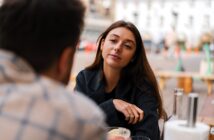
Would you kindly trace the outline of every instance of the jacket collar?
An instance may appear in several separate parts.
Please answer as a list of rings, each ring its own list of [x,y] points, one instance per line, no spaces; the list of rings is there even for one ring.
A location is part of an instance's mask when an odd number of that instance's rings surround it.
[[[102,69],[98,69],[100,70],[95,71],[92,77],[89,82],[90,86],[89,86],[93,92],[98,93],[103,92],[101,93],[105,92],[105,81],[103,75],[104,77]],[[116,88],[115,93],[116,98],[124,97],[129,96],[130,93],[129,93],[132,88],[132,85],[126,80],[127,81],[120,80]]]
[[[102,69],[98,69],[100,70],[95,71],[90,81],[89,82],[90,86],[93,91],[98,91],[103,90],[104,92],[105,83],[103,75],[103,73]]]

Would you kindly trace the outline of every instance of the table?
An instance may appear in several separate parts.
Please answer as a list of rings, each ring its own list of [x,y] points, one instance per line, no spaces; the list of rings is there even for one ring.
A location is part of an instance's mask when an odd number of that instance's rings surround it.
[[[201,112],[199,112],[198,122],[199,121],[200,121],[207,124],[211,127],[214,127],[214,94],[209,95],[211,96],[207,96],[202,107]],[[211,135],[210,133],[209,140],[214,140],[214,135]]]

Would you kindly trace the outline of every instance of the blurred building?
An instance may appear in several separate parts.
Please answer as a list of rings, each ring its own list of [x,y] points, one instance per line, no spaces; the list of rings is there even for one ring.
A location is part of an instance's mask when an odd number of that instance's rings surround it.
[[[212,31],[214,28],[214,0],[178,0],[180,1],[172,0],[131,0],[133,1],[127,0],[115,0],[117,1],[115,5],[116,6],[115,11],[115,20],[122,19],[129,20],[135,23],[141,31],[143,33],[147,33],[152,36],[154,40],[156,40],[163,36],[172,30],[173,30],[177,33],[179,37],[183,38],[186,37],[189,41],[194,42],[200,37],[203,33]]]
[[[87,37],[92,37],[93,40],[99,36],[96,36],[114,21],[121,19],[128,20],[134,23],[139,29],[145,38],[152,38],[153,42],[158,42],[162,38],[169,32],[174,31],[181,39],[186,38],[190,43],[194,44],[204,32],[211,32],[214,28],[214,0],[178,0],[180,1],[172,0],[84,0],[87,4],[88,8],[87,13],[86,25],[86,29],[84,35]],[[95,33],[94,38],[90,35],[93,31]]]
[[[91,42],[96,42],[97,39],[100,34],[115,20],[114,15],[115,17],[115,11],[114,7],[116,7],[111,5],[117,1],[113,0],[83,0],[87,6],[86,17],[85,23],[86,23],[85,29],[83,33],[82,39],[85,39],[90,41]]]

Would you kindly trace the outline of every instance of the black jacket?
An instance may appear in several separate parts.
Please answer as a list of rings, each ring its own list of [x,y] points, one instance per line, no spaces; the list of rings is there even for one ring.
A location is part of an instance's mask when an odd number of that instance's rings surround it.
[[[160,135],[158,123],[158,115],[157,110],[158,104],[156,99],[152,94],[153,90],[145,81],[145,84],[139,87],[140,86],[133,86],[128,82],[128,78],[127,80],[119,81],[119,83],[116,88],[115,94],[115,98],[123,100],[136,105],[144,111],[144,117],[142,121],[138,123],[133,125],[127,123],[125,119],[124,115],[116,110],[113,104],[112,99],[107,100],[106,101],[104,97],[105,92],[104,89],[105,83],[102,77],[102,72],[99,70],[90,71],[88,70],[82,70],[77,76],[75,90],[82,92],[84,94],[96,102],[102,109],[105,113],[107,118],[107,122],[109,126],[119,126],[129,128],[131,131],[132,135],[142,135],[150,137],[151,140],[158,140],[160,139]]]

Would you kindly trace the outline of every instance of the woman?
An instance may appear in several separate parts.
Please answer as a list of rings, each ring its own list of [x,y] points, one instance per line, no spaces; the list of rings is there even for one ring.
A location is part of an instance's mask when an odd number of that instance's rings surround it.
[[[123,21],[117,21],[110,26],[106,31],[102,33],[98,39],[98,48],[95,60],[94,60],[93,64],[80,72],[77,77],[75,90],[82,92],[97,103],[102,108],[105,113],[107,118],[107,122],[109,126],[118,126],[125,127],[131,130],[131,134],[135,136],[142,135],[150,137],[151,140],[159,140],[160,138],[158,123],[159,118],[163,115],[162,103],[156,79],[147,59],[141,36],[138,30],[132,23]]]

